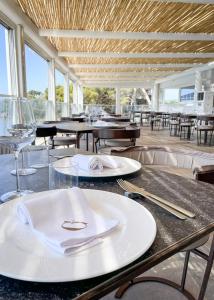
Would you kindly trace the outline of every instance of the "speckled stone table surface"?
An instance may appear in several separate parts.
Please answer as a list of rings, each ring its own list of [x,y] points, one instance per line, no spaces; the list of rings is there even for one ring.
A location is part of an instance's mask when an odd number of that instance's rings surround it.
[[[178,176],[143,167],[141,172],[128,176],[129,180],[137,185],[142,186],[147,190],[170,201],[190,210],[196,214],[196,218],[192,219],[180,220],[166,212],[162,209],[142,198],[137,198],[133,201],[137,201],[143,205],[151,212],[155,219],[157,224],[157,236],[151,248],[142,256],[132,263],[122,269],[109,274],[92,279],[77,282],[63,283],[36,283],[14,280],[0,275],[0,299],[51,299],[57,300],[62,299],[98,299],[102,294],[114,289],[114,288],[147,270],[158,263],[189,245],[194,241],[211,232],[214,230],[214,186]],[[15,190],[15,177],[9,173],[14,167],[14,160],[12,155],[0,155],[0,195],[11,190]],[[21,187],[36,191],[48,190],[48,168],[38,169],[37,174],[21,177]],[[117,184],[115,178],[104,180],[89,180],[82,178],[79,181],[79,187],[109,191],[120,194],[124,193]],[[73,153],[78,150],[55,150],[52,154],[57,154]]]

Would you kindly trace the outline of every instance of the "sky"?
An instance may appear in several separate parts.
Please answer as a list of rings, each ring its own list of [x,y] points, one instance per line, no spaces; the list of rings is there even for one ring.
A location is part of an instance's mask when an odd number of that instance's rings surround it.
[[[4,29],[2,25],[0,25],[0,94],[6,94],[8,93],[7,78],[7,74],[6,59],[5,42],[5,38]]]
[[[25,47],[26,70],[27,90],[34,90],[44,92],[48,85],[48,66],[47,61],[40,56],[30,48],[26,44]],[[0,94],[8,94],[7,75],[6,57],[5,44],[5,31],[4,27],[0,24]],[[64,78],[62,74],[57,69],[55,73],[56,79],[56,85],[64,85]]]

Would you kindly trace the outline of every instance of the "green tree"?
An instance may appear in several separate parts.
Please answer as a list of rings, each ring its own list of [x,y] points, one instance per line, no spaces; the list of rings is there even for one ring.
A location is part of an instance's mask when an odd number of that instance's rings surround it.
[[[27,92],[27,97],[30,99],[36,99],[41,97],[42,95],[43,94],[39,91],[33,90],[31,90]]]
[[[71,83],[69,87],[69,99],[72,104],[73,101],[73,84]]]
[[[115,89],[111,88],[92,88],[86,87],[83,89],[84,97],[84,103],[87,104],[92,104],[109,105],[114,105],[115,103]]]
[[[64,87],[61,85],[57,85],[55,89],[56,95],[56,101],[63,102],[64,100]]]

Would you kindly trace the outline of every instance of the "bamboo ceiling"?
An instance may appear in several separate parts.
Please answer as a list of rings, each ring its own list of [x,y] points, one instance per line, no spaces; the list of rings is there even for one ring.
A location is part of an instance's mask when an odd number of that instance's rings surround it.
[[[89,39],[81,39],[73,38],[75,39],[59,38],[49,38],[50,42],[60,51],[86,52],[120,52],[135,53],[144,52],[148,53],[150,52],[155,53],[162,52],[170,52],[174,53],[179,52],[214,52],[214,42],[206,41],[203,42],[199,41],[154,41],[122,40],[111,40]]]
[[[214,4],[199,4],[168,2],[161,2],[150,0],[16,0],[22,9],[35,24],[40,29],[63,29],[93,31],[132,32],[189,33],[214,33]],[[82,52],[88,52],[144,53],[214,53],[214,41],[160,40],[118,40],[87,38],[71,38],[47,37],[51,44],[59,51]],[[165,68],[157,68],[149,69],[149,71],[181,71],[187,68],[168,68],[167,64],[180,64],[187,63],[192,64],[207,63],[213,61],[213,58],[153,58],[146,59],[140,58],[100,58],[66,57],[67,62],[72,64],[166,64]],[[75,73],[86,72],[122,72],[116,67],[113,69],[91,68],[74,69]],[[121,71],[130,72],[142,71],[142,69],[129,68]]]

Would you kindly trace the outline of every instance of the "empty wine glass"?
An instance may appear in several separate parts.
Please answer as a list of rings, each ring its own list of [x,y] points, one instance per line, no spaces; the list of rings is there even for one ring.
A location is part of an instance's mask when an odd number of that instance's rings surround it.
[[[15,156],[16,176],[16,191],[12,191],[5,194],[1,196],[1,201],[4,202],[26,194],[32,191],[21,190],[20,185],[18,167],[18,157],[21,150],[23,148],[27,145],[31,144],[35,140],[36,125],[35,121],[29,100],[21,98],[0,98],[0,143],[10,147]]]

